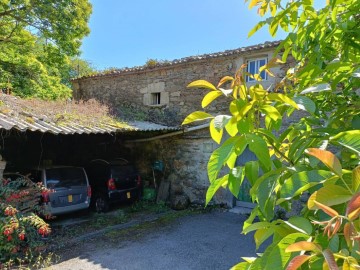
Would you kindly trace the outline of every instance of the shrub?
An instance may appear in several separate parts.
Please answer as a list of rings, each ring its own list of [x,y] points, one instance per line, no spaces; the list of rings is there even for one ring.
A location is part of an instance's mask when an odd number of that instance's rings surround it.
[[[32,183],[27,177],[21,177],[13,180],[3,179],[0,183],[0,262],[5,262],[15,258],[25,258],[39,253],[43,244],[42,238],[49,234],[51,230],[49,226],[39,215],[47,216],[39,203],[41,194],[48,191],[43,186]]]

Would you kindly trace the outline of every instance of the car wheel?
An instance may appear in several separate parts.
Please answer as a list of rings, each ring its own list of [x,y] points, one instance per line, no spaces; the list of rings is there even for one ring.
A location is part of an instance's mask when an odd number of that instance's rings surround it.
[[[95,201],[94,205],[95,211],[99,213],[100,212],[107,212],[109,209],[109,203],[107,197],[103,195],[99,195],[95,197]]]

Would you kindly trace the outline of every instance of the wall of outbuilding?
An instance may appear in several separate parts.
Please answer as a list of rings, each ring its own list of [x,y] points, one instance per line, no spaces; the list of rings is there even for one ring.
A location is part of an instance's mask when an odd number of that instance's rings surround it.
[[[120,114],[128,112],[139,117],[144,118],[139,120],[145,120],[168,125],[178,125],[190,113],[197,110],[202,110],[201,105],[201,101],[207,91],[203,89],[187,89],[186,86],[192,81],[201,79],[206,80],[216,85],[222,77],[229,75],[233,76],[237,69],[248,60],[260,57],[273,58],[274,48],[261,49],[263,50],[246,51],[242,53],[221,57],[209,58],[177,64],[146,68],[138,71],[122,71],[116,74],[110,74],[85,78],[73,81],[74,99],[81,99],[85,100],[94,98],[108,105]],[[209,112],[217,112],[223,109],[225,104],[228,104],[225,98],[222,99],[205,109]],[[150,105],[151,93],[161,93],[161,101],[159,105]],[[276,83],[278,78],[269,77],[263,84],[266,88]],[[285,72],[280,68],[274,68],[272,72],[280,77]]]
[[[211,58],[207,57],[199,60],[186,61],[178,64],[150,67],[139,70],[130,69],[117,73],[78,79],[73,81],[74,98],[84,100],[95,98],[108,105],[122,116],[134,116],[141,119],[167,125],[179,125],[187,115],[194,111],[201,110],[201,101],[207,91],[203,89],[187,89],[186,86],[192,81],[201,79],[206,80],[216,85],[222,77],[229,75],[233,76],[237,69],[249,60],[261,57],[266,57],[270,60],[273,56],[275,47],[245,51],[239,53]],[[208,128],[204,130],[147,142],[128,142],[127,145],[143,175],[148,175],[151,179],[151,163],[157,160],[162,160],[165,164],[165,173],[163,181],[170,181],[170,195],[178,194],[186,194],[192,203],[204,204],[206,191],[209,185],[207,174],[207,163],[211,153],[217,146],[210,138]],[[224,96],[205,109],[210,113],[218,113],[222,111],[227,111],[228,101]],[[230,192],[221,189],[214,198],[214,202],[220,204],[233,205],[233,197]],[[278,67],[271,70],[277,76],[262,82],[265,89],[275,85],[284,74],[285,67]],[[159,105],[151,105],[151,93],[161,93],[161,101]]]
[[[204,205],[206,192],[209,185],[207,174],[207,163],[213,150],[215,150],[218,146],[209,136],[208,128],[197,131],[155,140],[140,142],[126,142],[126,146],[131,152],[138,168],[144,179],[152,182],[153,173],[151,167],[155,161],[162,161],[164,165],[164,169],[163,174],[155,174],[156,181],[166,181],[170,182],[169,199],[177,195],[186,195],[192,204]],[[213,202],[216,204],[223,204],[229,207],[233,207],[233,197],[226,189],[221,189],[214,198]]]

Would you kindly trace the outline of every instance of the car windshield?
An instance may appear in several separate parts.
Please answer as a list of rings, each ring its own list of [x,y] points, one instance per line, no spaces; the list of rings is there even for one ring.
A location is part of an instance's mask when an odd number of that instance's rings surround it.
[[[46,183],[48,188],[72,187],[73,186],[86,186],[87,184],[85,176],[82,168],[53,168],[51,169],[47,169],[46,172]]]
[[[126,166],[112,166],[111,171],[112,177],[115,178],[120,178],[128,176],[135,175],[136,173],[135,169],[134,167],[129,165],[124,165]]]

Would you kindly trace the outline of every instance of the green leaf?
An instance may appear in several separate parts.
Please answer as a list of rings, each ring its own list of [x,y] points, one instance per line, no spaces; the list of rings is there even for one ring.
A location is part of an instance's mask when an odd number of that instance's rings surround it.
[[[261,128],[259,128],[258,131],[258,133],[266,137],[266,139],[270,142],[274,144],[279,144],[279,142],[277,138],[272,132],[267,129]]]
[[[359,191],[360,183],[360,166],[356,167],[352,172],[352,189],[355,193]]]
[[[309,220],[303,217],[299,217],[293,216],[295,217],[291,217],[288,221],[284,221],[284,223],[285,223],[292,228],[302,233],[309,235],[311,235],[311,234],[313,230],[312,225]]]
[[[280,176],[278,175],[272,175],[264,180],[259,186],[258,190],[257,191],[257,198],[259,205],[259,207],[264,216],[267,220],[271,220],[274,216],[275,201],[276,199],[274,192],[277,185],[277,180],[278,180]]]
[[[244,117],[245,117],[247,113],[251,110],[254,104],[254,101],[249,102],[251,103],[246,103],[246,105],[241,107],[238,111],[238,116],[237,120],[239,120]]]
[[[264,221],[260,222],[257,222],[252,224],[242,231],[242,233],[246,235],[247,234],[250,232],[261,229],[268,229],[272,227],[273,226],[270,222]]]
[[[329,242],[329,249],[334,252],[337,252],[339,249],[339,238],[338,234],[335,234],[331,239]]]
[[[226,163],[226,164],[229,168],[231,171],[235,166],[235,165],[237,158],[236,152],[233,152],[230,156]]]
[[[309,87],[302,91],[301,94],[316,93],[326,91],[330,91],[331,89],[331,88],[329,84],[320,84],[318,85]]]
[[[254,123],[249,123],[252,121],[248,118],[241,118],[241,119],[237,121],[237,128],[239,132],[239,133],[244,134],[251,132],[252,128],[252,124]]]
[[[229,175],[226,175],[222,177],[211,182],[210,186],[209,187],[207,190],[206,197],[206,205],[210,202],[213,197],[218,189],[223,186],[228,184],[228,179]]]
[[[182,121],[182,125],[188,124],[197,121],[201,121],[209,119],[214,118],[212,115],[201,111],[196,111],[187,116],[183,122]]]
[[[316,106],[314,102],[309,98],[305,96],[298,96],[293,98],[293,100],[297,103],[298,107],[300,110],[304,110],[312,114],[314,114],[316,110]]]
[[[248,36],[249,39],[251,36],[265,25],[266,25],[266,21],[262,21],[258,23],[249,31]]]
[[[279,112],[275,107],[268,105],[263,105],[260,109],[260,111],[264,113],[265,115],[269,116],[272,120],[277,121],[280,117],[281,119],[281,116]]]
[[[205,108],[207,106],[217,98],[222,95],[222,92],[220,91],[212,91],[208,93],[204,96],[204,97],[202,101],[202,108]]]
[[[283,172],[287,170],[287,168],[282,167],[275,170],[272,170],[263,174],[262,176],[258,178],[254,184],[253,183],[251,190],[250,188],[250,193],[256,195],[259,189],[260,184],[270,177],[276,176],[274,177],[280,177],[280,176]]]
[[[267,171],[271,169],[272,162],[271,161],[267,145],[264,139],[254,134],[246,134],[247,143],[248,143],[250,151],[252,151],[256,156]]]
[[[217,129],[215,126],[215,119],[212,119],[209,126],[210,128],[210,134],[212,138],[216,143],[220,144],[221,142],[222,137],[223,133],[223,129]]]
[[[196,80],[198,81],[194,81],[187,85],[189,86],[186,87],[191,88],[204,88],[209,89],[215,91],[217,91],[216,87],[212,84],[209,82],[205,80]]]
[[[310,197],[308,201],[308,205],[309,209],[319,209],[319,207],[313,202],[316,201],[327,206],[331,206],[340,204],[344,203],[348,201],[352,198],[352,194],[346,189],[340,186],[331,184],[328,184],[320,189]]]
[[[255,183],[258,178],[259,172],[259,165],[258,161],[250,161],[245,164],[245,175],[248,180],[252,186]]]
[[[258,214],[258,206],[255,206],[253,210],[251,212],[250,216],[245,221],[244,220],[243,231],[247,229],[247,228],[253,224],[253,222],[257,216]]]
[[[324,182],[333,176],[333,173],[323,170],[314,170],[312,171],[307,171],[299,172],[294,174],[289,178],[285,180],[281,188],[280,193],[280,197],[289,200],[301,194],[305,191],[314,186]]]
[[[331,170],[335,173],[340,176],[342,176],[342,168],[340,162],[336,156],[335,155],[328,151],[316,148],[310,148],[306,150],[306,152],[307,154],[313,156],[317,158],[321,161]]]
[[[295,255],[291,253],[287,252],[285,252],[285,249],[290,245],[296,242],[303,241],[305,241],[310,237],[305,234],[299,233],[294,233],[288,235],[282,239],[279,243],[270,250],[269,251],[264,253],[263,258],[266,262],[264,269],[265,270],[285,269],[285,267],[288,263]]]
[[[210,182],[215,181],[221,169],[226,163],[236,149],[239,149],[240,152],[244,146],[246,147],[247,142],[243,136],[238,136],[227,139],[218,149],[217,149],[213,152],[209,160],[207,168],[208,170],[208,175]]]
[[[299,110],[297,102],[294,100],[293,100],[287,96],[283,94],[277,93],[271,93],[266,97],[271,100],[280,102],[291,106]]]
[[[229,189],[234,196],[236,197],[238,196],[240,191],[240,187],[244,179],[244,171],[243,167],[236,167],[232,169],[229,175],[229,180],[228,178],[229,184]]]
[[[233,116],[230,120],[225,126],[225,128],[228,133],[231,137],[234,137],[238,132],[237,126],[237,122],[236,117]]]
[[[259,229],[255,232],[254,237],[255,242],[256,246],[256,249],[260,249],[259,248],[269,237],[273,235],[274,231],[275,230],[271,227],[269,228],[263,229]]]
[[[279,21],[275,20],[277,21],[274,20],[269,26],[269,32],[273,38],[275,36],[279,25]]]
[[[330,141],[333,142],[337,143],[350,150],[354,152],[359,155],[360,155],[360,130],[352,130],[348,131],[342,132],[332,137],[330,137]]]

